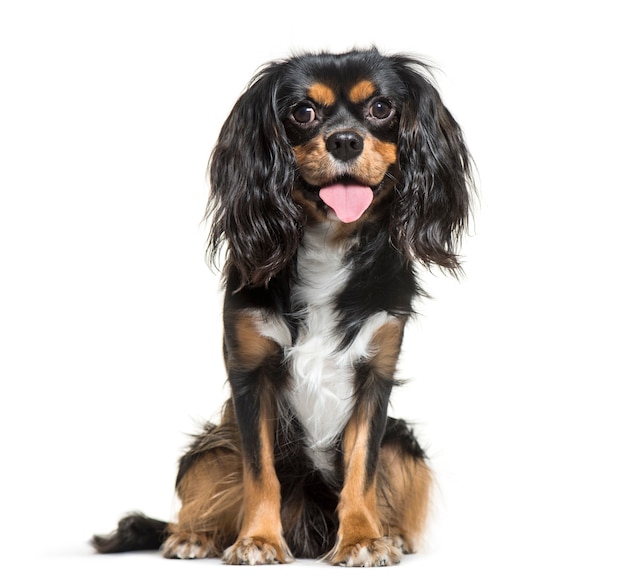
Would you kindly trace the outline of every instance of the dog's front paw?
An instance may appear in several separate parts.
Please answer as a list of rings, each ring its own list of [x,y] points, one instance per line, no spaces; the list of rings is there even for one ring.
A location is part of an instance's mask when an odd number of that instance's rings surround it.
[[[274,564],[292,562],[293,556],[282,539],[274,541],[260,537],[245,537],[240,539],[234,544],[225,550],[222,558],[225,563],[233,565],[247,565]]]
[[[362,539],[356,542],[338,542],[328,558],[329,562],[335,565],[354,567],[375,567],[392,565],[399,563],[402,556],[402,549],[397,540],[395,541],[388,537],[381,537],[379,538],[368,538]]]
[[[164,543],[161,550],[163,557],[177,559],[193,559],[219,556],[212,537],[204,533],[175,533],[168,537]]]

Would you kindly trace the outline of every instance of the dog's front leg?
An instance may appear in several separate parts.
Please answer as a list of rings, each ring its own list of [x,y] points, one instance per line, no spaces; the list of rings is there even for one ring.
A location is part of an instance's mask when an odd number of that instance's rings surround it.
[[[343,451],[344,481],[338,505],[339,526],[336,544],[327,559],[334,564],[349,566],[383,566],[398,563],[402,555],[402,549],[394,539],[384,533],[378,510],[377,495],[377,475],[380,446],[386,423],[388,402],[393,385],[393,380],[405,322],[394,318],[380,328],[372,340],[372,355],[370,359],[357,365],[354,373],[356,402],[354,411],[343,434]]]
[[[274,446],[277,396],[286,382],[281,346],[275,341],[261,334],[261,319],[255,312],[241,310],[226,316],[226,340],[225,345],[226,361],[238,425],[241,434],[243,457],[243,504],[241,526],[236,542],[224,551],[223,560],[229,564],[268,564],[289,562],[293,558],[283,537],[280,515],[280,485],[274,468]]]

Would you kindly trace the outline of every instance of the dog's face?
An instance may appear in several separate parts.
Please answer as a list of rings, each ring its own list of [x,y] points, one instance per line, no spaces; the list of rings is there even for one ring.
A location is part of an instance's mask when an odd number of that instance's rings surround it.
[[[351,223],[369,215],[391,190],[395,181],[399,120],[406,93],[400,79],[390,68],[372,67],[367,61],[360,58],[328,59],[318,57],[309,62],[307,68],[294,67],[284,86],[290,90],[278,98],[283,106],[282,119],[288,139],[293,149],[296,163],[296,179],[293,195],[296,201],[305,208],[310,217],[319,220],[330,219]]]
[[[460,128],[443,104],[420,61],[403,55],[384,56],[374,49],[337,54],[305,54],[269,64],[258,73],[236,104],[223,127],[210,164],[211,196],[207,214],[213,218],[209,252],[214,256],[222,243],[227,243],[230,265],[235,267],[242,285],[264,286],[291,262],[298,250],[305,227],[313,221],[343,222],[342,234],[349,237],[376,223],[391,245],[408,259],[455,270],[459,267],[454,248],[467,219],[471,187],[470,161]]]

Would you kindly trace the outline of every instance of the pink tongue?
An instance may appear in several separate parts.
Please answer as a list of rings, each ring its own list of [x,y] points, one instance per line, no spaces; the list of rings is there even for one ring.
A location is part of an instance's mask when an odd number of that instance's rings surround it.
[[[358,220],[372,202],[373,198],[373,191],[370,187],[354,184],[337,183],[320,189],[320,197],[326,204],[332,208],[339,219],[346,224]]]

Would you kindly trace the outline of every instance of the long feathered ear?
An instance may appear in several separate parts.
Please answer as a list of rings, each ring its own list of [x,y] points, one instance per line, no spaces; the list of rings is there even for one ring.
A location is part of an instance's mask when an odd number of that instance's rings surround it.
[[[239,286],[263,286],[286,266],[297,250],[301,229],[301,211],[292,198],[295,161],[277,110],[277,93],[282,73],[281,64],[270,64],[254,78],[245,93],[240,97],[223,126],[209,164],[210,195],[206,217],[211,219],[208,255],[215,262],[219,250],[224,242],[227,247],[227,265],[237,268],[240,279]]]
[[[400,175],[393,217],[398,230],[392,236],[395,245],[405,253],[427,265],[438,265],[454,273],[461,269],[456,252],[460,237],[467,224],[473,187],[471,160],[459,126],[443,104],[437,91],[417,69],[424,66],[418,61],[402,56],[395,56],[396,71],[403,81],[408,95],[402,107],[398,143],[398,164]]]

